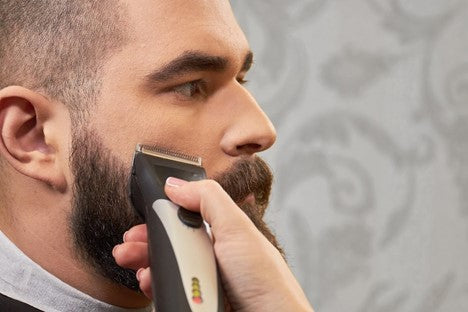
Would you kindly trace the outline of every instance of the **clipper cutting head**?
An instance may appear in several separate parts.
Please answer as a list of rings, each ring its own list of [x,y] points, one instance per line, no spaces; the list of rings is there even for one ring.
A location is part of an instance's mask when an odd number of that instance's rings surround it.
[[[168,150],[160,147],[140,144],[138,144],[135,151],[161,158],[172,160],[189,164],[201,167],[202,165],[202,158],[200,157],[188,155],[181,153]]]

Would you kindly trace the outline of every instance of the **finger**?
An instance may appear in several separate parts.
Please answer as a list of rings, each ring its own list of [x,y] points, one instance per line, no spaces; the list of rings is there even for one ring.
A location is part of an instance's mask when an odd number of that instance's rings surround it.
[[[146,224],[141,224],[135,226],[131,228],[126,232],[124,233],[123,240],[125,242],[147,242],[147,231]]]
[[[131,269],[136,270],[140,268],[149,266],[148,253],[148,247],[147,243],[139,242],[128,242],[116,246],[112,253],[117,264],[122,267]]]
[[[150,299],[152,299],[151,276],[151,272],[149,267],[147,268],[141,268],[137,271],[136,275],[138,282],[139,280],[139,285],[142,292]]]
[[[226,234],[231,230],[238,230],[245,229],[245,223],[251,223],[250,219],[246,215],[232,200],[229,196],[215,180],[206,180],[189,182],[174,178],[169,178],[166,183],[165,190],[168,197],[175,203],[183,207],[193,211],[200,211],[203,217],[212,227],[214,233],[221,231]]]

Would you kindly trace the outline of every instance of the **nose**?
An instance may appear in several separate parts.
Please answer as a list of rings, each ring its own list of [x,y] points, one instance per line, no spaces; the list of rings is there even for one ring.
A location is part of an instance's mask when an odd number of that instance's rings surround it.
[[[231,156],[251,155],[258,152],[265,150],[272,146],[276,140],[276,131],[272,123],[249,92],[243,86],[235,85],[235,92],[228,97],[231,110],[229,114],[231,121],[225,132],[221,141],[221,147],[225,153]]]

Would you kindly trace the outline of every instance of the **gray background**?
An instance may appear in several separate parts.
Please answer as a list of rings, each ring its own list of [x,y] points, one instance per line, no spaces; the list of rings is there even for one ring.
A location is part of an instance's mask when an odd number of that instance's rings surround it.
[[[276,175],[272,204],[268,217],[287,252],[289,261],[316,310],[322,312],[468,311],[468,0],[233,0],[232,5],[256,55],[256,64],[249,78],[249,87],[275,124],[279,135],[277,145],[263,156],[270,162]]]

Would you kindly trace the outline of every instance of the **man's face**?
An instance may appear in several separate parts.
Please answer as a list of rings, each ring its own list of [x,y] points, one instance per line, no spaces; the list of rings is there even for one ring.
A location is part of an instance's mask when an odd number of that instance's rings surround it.
[[[273,126],[247,90],[238,82],[244,79],[250,61],[248,44],[234,18],[228,1],[145,0],[141,1],[127,1],[129,14],[131,42],[118,52],[106,63],[100,102],[92,111],[89,123],[103,139],[103,143],[129,166],[136,143],[161,146],[168,149],[202,157],[209,177],[222,172],[241,156],[249,156],[270,146],[276,140]]]
[[[264,205],[268,199],[271,177],[266,167],[253,154],[272,146],[275,139],[274,127],[241,83],[250,65],[251,59],[248,45],[232,14],[228,1],[143,0],[125,2],[128,6],[131,42],[104,63],[101,95],[82,129],[74,129],[72,167],[75,180],[74,206],[71,218],[71,226],[77,246],[85,257],[93,263],[101,273],[129,287],[136,287],[133,275],[111,265],[110,249],[121,239],[122,232],[140,221],[129,205],[125,193],[134,149],[137,143],[153,145],[188,154],[201,156],[208,176],[217,179],[239,204],[251,193],[255,194],[258,204]],[[262,207],[255,212],[246,204],[246,211],[260,229],[265,226],[261,221]],[[265,227],[264,233],[274,239]]]

